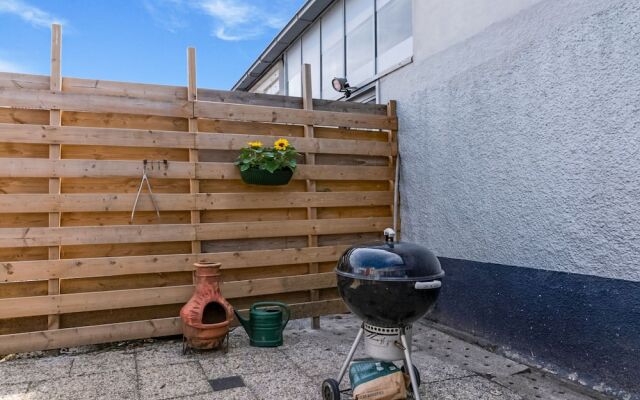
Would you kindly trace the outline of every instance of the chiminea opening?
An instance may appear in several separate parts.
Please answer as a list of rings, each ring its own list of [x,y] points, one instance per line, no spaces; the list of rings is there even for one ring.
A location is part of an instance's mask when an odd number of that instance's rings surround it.
[[[202,323],[207,324],[215,324],[223,322],[227,320],[227,316],[225,308],[221,304],[217,302],[210,302],[204,307],[202,319]]]

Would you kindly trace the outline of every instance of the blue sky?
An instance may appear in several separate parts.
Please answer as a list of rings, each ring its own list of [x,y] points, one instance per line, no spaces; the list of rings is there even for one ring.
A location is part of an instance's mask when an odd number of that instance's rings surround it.
[[[63,45],[62,68],[63,76],[176,85],[186,85],[186,48],[192,46],[197,48],[198,87],[229,89],[241,76],[271,40],[303,4],[305,0],[0,0],[0,71],[22,72],[47,75],[49,71],[50,24],[57,21],[63,25]]]

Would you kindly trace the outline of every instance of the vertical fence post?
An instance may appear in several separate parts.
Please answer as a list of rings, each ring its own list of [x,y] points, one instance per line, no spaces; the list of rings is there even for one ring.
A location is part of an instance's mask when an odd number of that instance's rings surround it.
[[[61,26],[58,24],[53,24],[51,34],[51,52],[50,91],[58,92],[62,90],[61,59]],[[59,160],[61,157],[61,144],[49,144],[49,160]],[[48,284],[48,295],[54,295],[60,294],[60,279],[49,279]],[[60,178],[49,178],[49,194],[60,194],[61,183]],[[50,109],[50,126],[61,126],[61,110]],[[60,227],[60,216],[59,212],[49,212],[48,227]],[[56,260],[60,259],[60,245],[48,247],[48,260]],[[48,315],[48,329],[58,329],[60,324],[60,319],[59,315]]]
[[[311,73],[311,64],[304,64],[302,73],[303,84],[302,91],[303,109],[308,110],[313,110],[312,84]],[[304,125],[304,138],[314,138],[314,125]],[[312,220],[317,219],[317,210],[313,207],[307,207],[307,219]],[[316,192],[316,181],[308,179],[306,182],[306,188],[307,192]],[[318,247],[318,237],[315,235],[308,235],[308,247]],[[315,164],[315,154],[311,153],[305,153],[305,164],[310,165]],[[309,263],[309,274],[319,273],[319,267],[318,263]],[[318,316],[312,316],[312,329],[320,329],[320,320]],[[319,290],[310,290],[310,301],[319,301]]]
[[[397,200],[396,196],[400,195],[395,193],[395,189],[396,181],[398,178],[397,173],[393,179],[389,181],[389,190],[394,192],[394,202],[391,206],[391,210],[393,218],[393,229],[399,231],[396,234],[399,240],[400,234],[397,224],[399,218],[399,209],[396,209],[397,204]],[[390,100],[387,105],[387,115],[389,118],[396,119],[397,117],[397,104],[395,100]],[[397,130],[388,130],[388,142],[393,143],[397,138]],[[398,156],[395,157],[393,156],[389,156],[389,166],[398,168]]]
[[[190,46],[187,50],[188,81],[187,98],[192,106],[192,110],[195,110],[195,103],[197,99],[196,61],[196,49]],[[197,208],[197,201],[193,201],[195,209],[191,210],[191,216],[190,221],[192,225],[196,225],[200,223],[200,212]],[[195,115],[192,111],[192,116],[188,121],[188,125],[189,133],[198,133],[198,121]],[[199,180],[195,178],[190,180],[190,192],[195,199],[200,190]],[[195,144],[196,140],[194,140],[194,148],[189,148],[189,162],[195,164],[199,161],[198,151]],[[201,254],[201,241],[195,240],[191,242],[191,249],[193,254]]]

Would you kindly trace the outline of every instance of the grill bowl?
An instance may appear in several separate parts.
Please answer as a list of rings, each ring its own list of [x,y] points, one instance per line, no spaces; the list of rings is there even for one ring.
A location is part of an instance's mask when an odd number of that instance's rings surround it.
[[[415,282],[407,281],[375,281],[337,275],[337,284],[340,295],[349,309],[361,319],[368,324],[384,327],[396,327],[409,325],[429,312],[434,306],[441,289],[419,290],[414,289]]]

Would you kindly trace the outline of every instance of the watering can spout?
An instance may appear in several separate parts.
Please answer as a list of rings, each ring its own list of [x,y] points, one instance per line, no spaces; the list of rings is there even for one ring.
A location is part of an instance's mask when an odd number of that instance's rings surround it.
[[[252,328],[250,322],[250,320],[248,319],[243,318],[241,314],[236,310],[234,308],[234,312],[237,319],[241,324],[249,336],[252,336]]]

